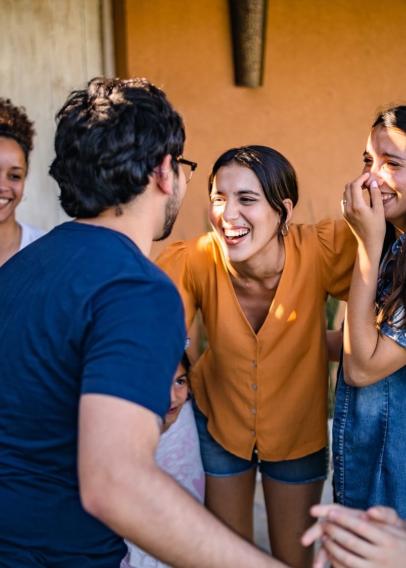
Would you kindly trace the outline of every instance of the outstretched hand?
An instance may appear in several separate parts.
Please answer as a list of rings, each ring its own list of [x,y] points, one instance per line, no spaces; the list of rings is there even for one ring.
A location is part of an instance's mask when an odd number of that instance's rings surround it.
[[[387,508],[375,507],[365,512],[352,509],[338,505],[317,505],[311,509],[311,514],[321,519],[302,536],[302,543],[306,546],[310,545],[317,539],[321,539],[321,548],[314,562],[314,568],[324,568],[327,562],[331,562],[333,568],[397,568],[403,565],[406,553],[406,531],[404,522],[400,520],[395,511]]]
[[[343,215],[355,236],[359,244],[362,244],[368,248],[371,246],[382,246],[386,229],[384,210],[381,194],[377,180],[372,180],[367,188],[367,183],[370,178],[370,173],[364,173],[347,185],[344,192],[342,202],[342,209]],[[369,200],[365,198],[365,191],[369,192]]]

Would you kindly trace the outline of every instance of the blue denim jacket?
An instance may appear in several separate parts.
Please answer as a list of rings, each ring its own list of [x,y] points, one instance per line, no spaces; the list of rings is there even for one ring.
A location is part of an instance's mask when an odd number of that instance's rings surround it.
[[[341,367],[338,376],[333,431],[334,487],[336,500],[340,503],[352,507],[364,509],[376,504],[394,507],[402,517],[406,518],[406,367],[402,367],[394,373],[372,385],[361,388],[352,387],[345,384]],[[391,270],[394,261],[406,236],[402,236],[394,244],[384,259],[381,265],[377,291],[377,305],[381,304],[384,297],[390,292]],[[391,338],[399,344],[406,348],[406,328],[396,327],[396,322],[404,308],[395,314],[391,324],[386,323],[381,326],[381,332]]]

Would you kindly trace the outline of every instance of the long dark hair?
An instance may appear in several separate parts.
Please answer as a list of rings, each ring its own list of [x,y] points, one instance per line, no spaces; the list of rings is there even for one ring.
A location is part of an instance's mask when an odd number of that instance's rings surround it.
[[[383,304],[379,308],[377,322],[379,326],[385,322],[395,324],[397,328],[406,327],[406,312],[400,311],[400,318],[397,313],[398,309],[406,306],[406,246],[404,241],[402,247],[396,258],[390,274],[386,275],[389,279],[391,293],[383,300]],[[386,109],[378,114],[371,128],[379,126],[400,130],[406,135],[406,106],[402,105]],[[384,252],[389,250],[396,238],[394,227],[388,222],[384,246]]]

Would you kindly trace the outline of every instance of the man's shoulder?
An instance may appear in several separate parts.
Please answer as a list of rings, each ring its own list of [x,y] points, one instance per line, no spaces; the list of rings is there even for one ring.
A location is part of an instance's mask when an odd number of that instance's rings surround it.
[[[6,282],[17,278],[28,295],[35,294],[37,298],[46,297],[53,294],[60,304],[66,305],[71,301],[76,303],[78,309],[80,305],[86,306],[96,298],[112,298],[124,293],[130,297],[136,297],[144,293],[156,294],[177,300],[177,292],[171,281],[155,264],[151,262],[131,240],[123,234],[108,229],[72,222],[67,222],[53,229],[41,239],[23,250],[11,260],[2,275]]]
[[[73,268],[83,266],[84,272],[76,271],[76,277],[84,276],[91,283],[93,274],[96,280],[103,279],[114,281],[121,278],[162,280],[163,276],[153,263],[146,257],[132,240],[123,233],[108,228],[81,223],[69,222],[61,225],[52,230],[43,240],[41,244],[43,251],[51,255],[56,264],[59,256],[62,262],[70,264]]]

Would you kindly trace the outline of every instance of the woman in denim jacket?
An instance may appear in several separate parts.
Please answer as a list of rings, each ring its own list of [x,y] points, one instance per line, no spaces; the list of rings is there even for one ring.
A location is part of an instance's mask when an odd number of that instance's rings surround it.
[[[344,329],[344,348],[343,367],[339,375],[333,431],[334,481],[336,498],[339,503],[361,509],[376,505],[387,505],[395,508],[401,517],[406,517],[406,242],[406,106],[397,106],[379,114],[372,127],[364,154],[364,167],[362,175],[346,186],[342,203],[344,215],[358,242],[358,251],[351,286]]]

